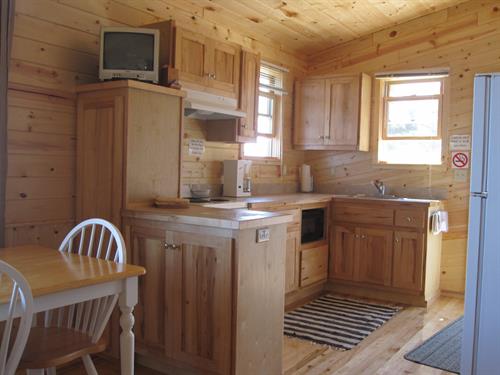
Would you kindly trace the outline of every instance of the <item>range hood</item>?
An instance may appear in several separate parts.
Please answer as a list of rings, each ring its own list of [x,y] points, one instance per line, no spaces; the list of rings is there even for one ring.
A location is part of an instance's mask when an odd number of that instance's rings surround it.
[[[235,119],[245,117],[247,113],[237,110],[237,106],[238,104],[236,99],[188,89],[186,90],[185,107],[184,113],[186,117],[194,118],[202,120],[212,120]]]

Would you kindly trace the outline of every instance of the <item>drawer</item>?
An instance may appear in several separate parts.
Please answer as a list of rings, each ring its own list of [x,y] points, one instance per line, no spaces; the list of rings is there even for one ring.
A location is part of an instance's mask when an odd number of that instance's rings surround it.
[[[414,209],[397,209],[395,213],[395,223],[394,221],[395,226],[415,228],[424,228],[426,221],[426,211],[422,210]]]
[[[300,280],[300,286],[304,287],[327,279],[328,267],[328,245],[301,251],[301,258],[300,263],[301,267]]]
[[[363,224],[393,225],[394,215],[394,210],[391,208],[387,208],[379,206],[373,206],[369,204],[345,203],[338,203],[333,206],[333,212],[332,216],[334,221],[341,222],[347,222]]]

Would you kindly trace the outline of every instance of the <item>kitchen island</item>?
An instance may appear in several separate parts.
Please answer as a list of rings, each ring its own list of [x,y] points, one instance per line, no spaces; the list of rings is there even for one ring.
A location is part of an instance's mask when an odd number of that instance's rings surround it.
[[[136,308],[136,349],[138,362],[168,373],[183,374],[282,374],[284,290],[286,227],[293,217],[285,213],[260,212],[243,209],[224,209],[196,206],[183,209],[162,209],[144,205],[130,205],[123,213],[123,224],[129,262],[145,267],[149,271],[139,284],[139,302]]]

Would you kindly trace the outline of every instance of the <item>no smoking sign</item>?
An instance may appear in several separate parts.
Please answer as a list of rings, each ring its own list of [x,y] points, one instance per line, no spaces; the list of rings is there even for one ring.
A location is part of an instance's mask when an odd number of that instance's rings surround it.
[[[459,151],[457,152],[452,152],[451,154],[451,158],[452,168],[455,169],[468,169],[470,164],[470,159],[469,152]]]

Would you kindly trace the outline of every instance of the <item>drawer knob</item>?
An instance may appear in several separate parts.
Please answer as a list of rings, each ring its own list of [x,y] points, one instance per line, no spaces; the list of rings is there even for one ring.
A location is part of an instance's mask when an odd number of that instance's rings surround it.
[[[408,217],[406,218],[408,222],[411,222],[412,221],[412,217]]]
[[[181,247],[175,244],[171,244],[166,242],[164,244],[164,248],[168,250],[168,249],[175,250],[180,248]]]

